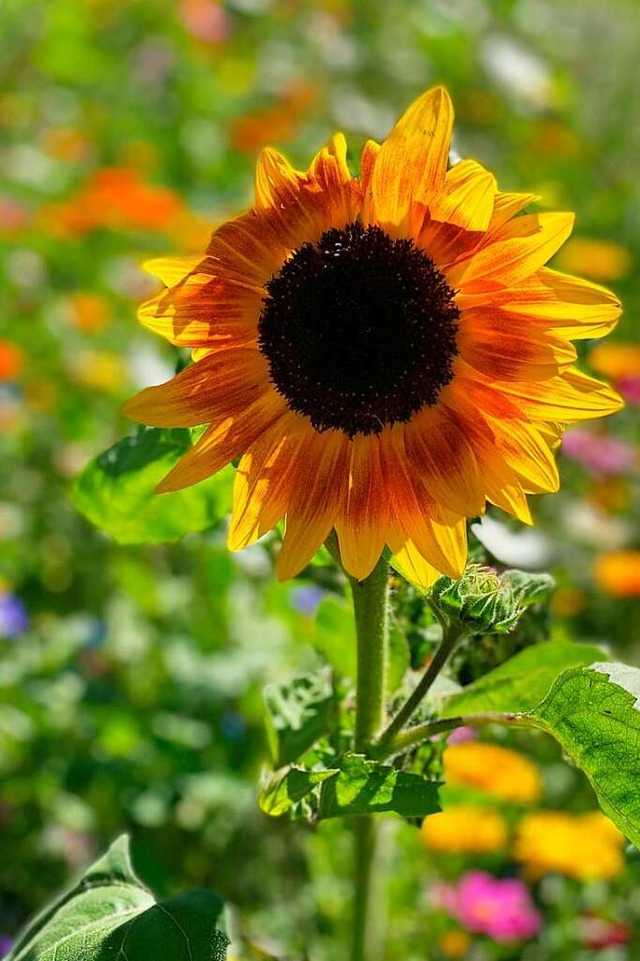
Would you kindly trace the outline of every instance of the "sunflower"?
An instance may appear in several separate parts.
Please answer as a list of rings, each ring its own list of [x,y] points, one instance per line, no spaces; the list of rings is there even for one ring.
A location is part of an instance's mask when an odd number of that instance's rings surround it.
[[[558,490],[554,451],[565,423],[613,413],[622,403],[608,386],[577,371],[571,338],[599,337],[612,329],[621,307],[607,289],[543,266],[572,232],[573,214],[522,212],[537,198],[527,193],[499,193],[493,175],[472,159],[447,167],[454,112],[447,92],[439,87],[428,90],[410,106],[381,145],[369,140],[363,148],[359,178],[348,170],[345,138],[337,133],[304,173],[294,170],[282,155],[267,147],[258,158],[254,208],[218,228],[202,258],[153,260],[148,267],[168,288],[141,307],[141,322],[178,346],[192,348],[194,363],[165,384],[141,391],[124,409],[133,419],[158,427],[209,425],[199,440],[158,486],[160,493],[193,485],[238,458],[229,547],[243,549],[286,517],[277,570],[282,579],[297,574],[335,528],[345,571],[360,580],[370,573],[387,545],[404,573],[426,587],[439,573],[459,577],[467,561],[466,518],[483,513],[488,501],[530,524],[526,494]]]

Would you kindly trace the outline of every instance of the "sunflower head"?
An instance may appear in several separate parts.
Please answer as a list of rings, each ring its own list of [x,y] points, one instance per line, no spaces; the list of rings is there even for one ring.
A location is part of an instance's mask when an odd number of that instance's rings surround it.
[[[599,337],[612,329],[621,308],[608,290],[544,266],[572,232],[571,213],[523,213],[535,199],[531,194],[500,192],[491,173],[471,159],[448,166],[454,112],[446,90],[434,87],[415,101],[380,145],[370,140],[364,147],[358,178],[347,168],[345,139],[337,134],[304,172],[294,170],[280,154],[267,147],[258,159],[254,208],[218,228],[201,258],[156,260],[148,265],[167,288],[140,308],[142,322],[177,345],[193,349],[193,364],[166,384],[141,391],[125,408],[130,417],[153,426],[208,426],[198,441],[160,484],[159,491],[175,490],[200,481],[238,458],[229,546],[244,548],[285,518],[285,535],[277,566],[281,578],[296,574],[335,528],[345,569],[355,578],[366,578],[387,545],[402,572],[425,587],[440,575],[459,577],[466,562],[466,518],[482,513],[489,502],[530,523],[527,494],[557,490],[558,478],[553,453],[566,423],[611,413],[621,406],[610,387],[577,371],[571,339]]]

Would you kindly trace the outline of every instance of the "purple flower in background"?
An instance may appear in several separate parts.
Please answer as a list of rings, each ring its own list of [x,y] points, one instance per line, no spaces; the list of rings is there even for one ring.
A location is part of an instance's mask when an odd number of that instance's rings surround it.
[[[291,604],[294,609],[307,616],[313,616],[317,609],[326,592],[321,588],[315,585],[302,585],[294,587],[291,591]]]
[[[580,463],[594,473],[603,475],[625,473],[632,469],[638,462],[638,454],[634,446],[620,439],[590,431],[586,429],[579,428],[567,432],[564,438],[562,449],[567,456]]]
[[[473,728],[469,726],[462,726],[455,729],[448,735],[447,744],[450,745],[468,742],[477,739],[477,731]]]
[[[10,952],[13,946],[13,939],[5,935],[0,934],[0,959],[6,957]]]
[[[29,622],[27,611],[23,603],[17,596],[7,592],[0,592],[0,637],[5,638],[15,638],[26,632],[28,628]]]
[[[534,906],[527,888],[520,880],[514,878],[498,879],[485,872],[475,871],[466,874],[457,885],[440,885],[435,892],[435,903],[454,917],[469,931],[483,934],[497,942],[509,942],[531,938],[539,932],[542,924],[541,916]]]

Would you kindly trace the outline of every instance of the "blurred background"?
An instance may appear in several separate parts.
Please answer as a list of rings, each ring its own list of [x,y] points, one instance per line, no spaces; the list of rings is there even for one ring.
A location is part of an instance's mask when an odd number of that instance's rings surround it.
[[[560,453],[563,492],[534,500],[535,528],[512,526],[496,511],[483,522],[481,537],[500,562],[554,572],[558,587],[544,616],[554,636],[605,643],[628,662],[640,664],[640,560],[637,409],[640,402],[639,284],[640,218],[639,8],[634,0],[472,0],[429,2],[354,0],[3,0],[0,4],[0,541],[0,958],[25,920],[122,830],[133,832],[139,870],[158,892],[209,885],[229,899],[247,958],[256,943],[278,958],[332,958],[346,922],[348,842],[330,822],[318,832],[268,819],[257,811],[255,786],[266,755],[260,687],[312,665],[314,646],[339,659],[350,636],[348,606],[322,560],[295,583],[274,583],[269,542],[232,557],[225,552],[224,522],[172,545],[118,544],[82,518],[70,495],[84,465],[132,429],[119,410],[134,390],[171,377],[178,354],[138,326],[135,307],[158,288],[139,266],[149,256],[200,251],[213,226],[251,203],[254,162],[262,145],[278,145],[300,169],[336,129],[346,133],[354,170],[365,138],[382,138],[413,98],[436,81],[447,85],[456,106],[455,156],[475,158],[495,172],[501,189],[535,191],[543,208],[576,210],[578,227],[553,265],[615,288],[626,306],[619,328],[603,345],[582,344],[583,367],[614,382],[628,403],[617,417],[570,431]],[[394,824],[392,958],[629,959],[637,957],[640,863],[619,839],[581,819],[595,808],[590,788],[545,739],[531,736],[503,743],[511,785],[521,783],[520,761],[536,784],[522,797],[482,779],[482,743],[458,778],[473,794],[467,843],[429,839],[412,825]],[[499,881],[515,877],[537,920],[513,939],[471,922],[451,893],[478,865],[485,873],[468,898],[505,904]],[[541,823],[536,834],[575,854],[559,864],[526,846],[528,818],[562,809],[564,820]],[[489,806],[502,821],[481,850],[474,818]],[[401,598],[419,637],[428,637],[429,619],[411,597]]]

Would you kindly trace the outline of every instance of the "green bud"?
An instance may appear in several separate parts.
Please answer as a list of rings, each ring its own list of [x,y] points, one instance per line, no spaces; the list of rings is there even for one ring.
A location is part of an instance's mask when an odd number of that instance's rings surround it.
[[[510,570],[500,574],[489,568],[476,564],[470,564],[461,578],[456,580],[443,576],[436,581],[429,597],[429,602],[436,612],[448,619],[457,621],[474,634],[504,634],[514,628],[526,608],[546,595],[553,588],[553,580],[548,574],[531,574],[515,570]]]

